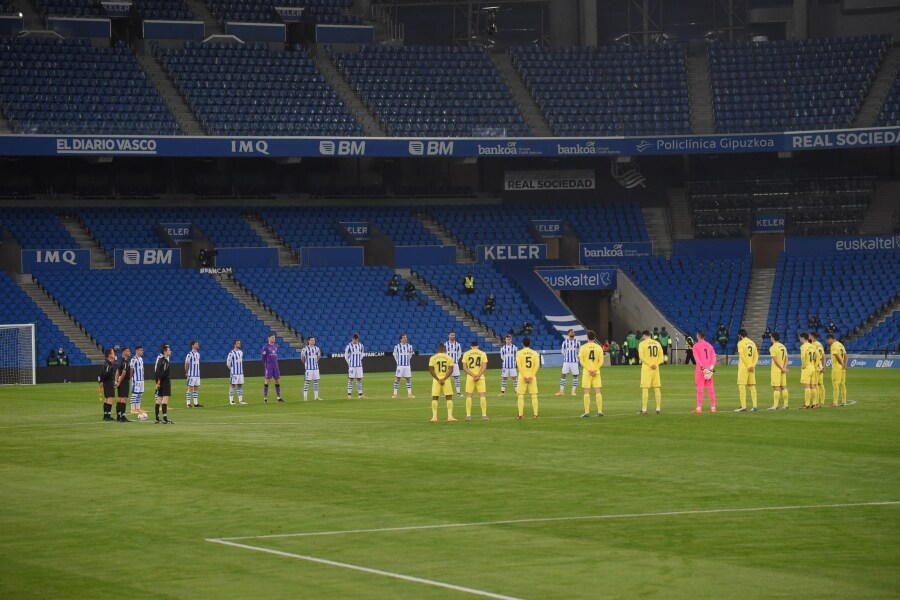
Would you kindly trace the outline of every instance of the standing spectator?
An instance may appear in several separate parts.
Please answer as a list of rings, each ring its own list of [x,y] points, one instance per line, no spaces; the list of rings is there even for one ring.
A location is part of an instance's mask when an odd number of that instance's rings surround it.
[[[765,339],[771,339],[771,330],[770,326],[767,325],[764,332],[763,331],[762,338]]]
[[[470,294],[474,293],[475,289],[475,280],[474,275],[469,271],[464,278],[464,290],[466,294]]]
[[[634,332],[630,331],[626,339],[626,343],[628,351],[628,364],[636,364],[637,358],[638,340]]]
[[[605,353],[609,353],[610,351],[610,344],[609,339],[605,340],[602,346],[603,349]]]
[[[400,284],[401,282],[399,276],[395,273],[388,283],[388,295],[396,296],[399,290]]]
[[[496,307],[496,297],[492,291],[486,297],[484,305],[484,309],[486,314],[491,315]]]
[[[46,359],[46,366],[50,367],[53,366],[59,366],[58,354],[56,348],[51,348]]]
[[[697,365],[693,354],[693,350],[695,343],[694,339],[689,333],[685,333],[685,346],[686,348],[685,365],[690,364]]]
[[[826,334],[831,335],[832,335],[837,332],[837,330],[836,326],[833,321],[834,320],[829,319],[828,325],[826,328]]]
[[[516,334],[522,335],[527,337],[531,335],[533,331],[533,324],[526,319],[523,323],[521,330]]]
[[[659,341],[659,335],[660,337],[659,329],[658,327],[654,327],[652,332],[651,339],[656,340],[654,341]]]
[[[609,349],[611,357],[611,365],[618,365],[621,359],[621,353],[619,345],[614,340],[610,343],[610,347]]]
[[[64,348],[60,347],[57,352],[58,364],[61,366],[69,366],[69,360]]]
[[[671,340],[670,336],[665,327],[662,328],[657,339],[660,343],[663,353],[663,358],[665,364],[669,361],[669,356]]]
[[[405,287],[405,299],[408,301],[414,300],[416,296],[416,287],[410,280]]]

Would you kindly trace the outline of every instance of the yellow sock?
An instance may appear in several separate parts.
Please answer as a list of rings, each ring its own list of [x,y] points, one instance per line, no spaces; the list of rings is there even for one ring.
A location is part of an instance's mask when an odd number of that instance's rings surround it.
[[[781,393],[781,392],[777,390],[773,391],[774,402],[773,406],[778,409],[780,401]]]
[[[804,406],[808,406],[807,407],[811,405],[811,390],[808,388],[804,388]]]
[[[820,383],[817,387],[818,387],[818,399],[820,404],[824,405],[826,400],[826,391],[824,383]]]
[[[583,397],[584,411],[585,415],[586,414],[590,412],[590,393],[585,393]]]
[[[842,399],[842,403],[846,404],[847,402],[847,393],[846,384],[842,383],[840,387],[841,387],[841,391],[842,395],[841,394]]]
[[[788,391],[786,387],[785,389],[783,389],[781,393],[783,402],[783,406],[786,408],[788,407],[789,397]]]
[[[750,386],[750,391],[752,404],[753,408],[757,408],[758,404],[757,401],[758,399],[756,386]]]
[[[433,418],[435,419],[437,418],[438,410],[438,403],[437,399],[432,401],[432,406]]]
[[[813,387],[810,389],[810,393],[812,404],[813,406],[817,406],[819,402],[818,397],[818,392],[817,387]]]
[[[661,403],[662,397],[660,388],[654,388],[655,399],[656,405],[656,409],[657,411],[661,410]]]
[[[740,406],[742,409],[746,409],[746,385],[739,385],[739,392]]]
[[[467,417],[471,417],[472,404],[472,398],[467,396],[466,401],[466,415]]]
[[[453,411],[454,405],[452,400],[447,400],[447,407],[448,419],[453,416]]]
[[[481,397],[480,400],[480,404],[481,412],[482,416],[487,416],[487,402],[486,397]]]
[[[538,395],[536,394],[532,394],[531,399],[532,407],[534,416],[538,416],[539,414],[539,404]]]
[[[603,402],[602,393],[598,391],[596,394],[596,400],[598,414],[603,412]]]
[[[518,415],[520,417],[524,416],[524,395],[518,395],[517,399]]]
[[[646,413],[648,405],[649,397],[649,389],[645,388],[643,389],[642,390],[642,411]]]

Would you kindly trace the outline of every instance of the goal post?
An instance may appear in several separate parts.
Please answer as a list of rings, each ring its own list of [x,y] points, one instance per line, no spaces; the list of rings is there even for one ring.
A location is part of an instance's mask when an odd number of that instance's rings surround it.
[[[26,324],[0,324],[0,385],[36,385],[36,346],[35,323]]]

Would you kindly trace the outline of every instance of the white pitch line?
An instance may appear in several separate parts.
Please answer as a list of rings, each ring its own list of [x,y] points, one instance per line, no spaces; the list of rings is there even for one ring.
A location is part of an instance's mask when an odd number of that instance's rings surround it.
[[[502,525],[575,521],[632,519],[654,517],[702,515],[786,511],[797,510],[900,505],[900,501],[876,501],[867,502],[803,505],[739,508],[728,508],[670,511],[650,513],[630,513],[576,516],[531,518],[478,522],[437,524],[365,529],[327,531],[249,536],[227,537],[207,541],[223,542],[233,540],[267,539],[280,538],[296,538],[320,536],[332,536],[352,534],[378,533],[491,526]]]
[[[400,580],[415,583],[426,585],[498,600],[523,600],[518,598],[434,580],[361,566],[312,556],[293,553],[268,548],[237,543],[221,539],[207,539],[208,542],[284,557],[346,569]]]

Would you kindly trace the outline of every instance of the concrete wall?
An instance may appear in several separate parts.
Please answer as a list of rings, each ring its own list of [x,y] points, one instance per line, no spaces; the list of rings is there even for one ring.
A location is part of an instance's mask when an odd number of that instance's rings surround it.
[[[665,326],[672,336],[683,333],[666,319],[663,315],[623,271],[618,270],[618,301],[615,297],[611,303],[610,318],[612,325],[612,334],[615,340],[620,342],[625,338],[627,331],[638,329],[642,330]]]

